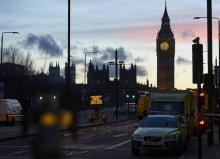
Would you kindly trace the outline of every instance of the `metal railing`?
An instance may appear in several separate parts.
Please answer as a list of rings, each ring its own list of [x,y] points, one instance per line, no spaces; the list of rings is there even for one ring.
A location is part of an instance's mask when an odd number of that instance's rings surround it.
[[[205,116],[209,118],[210,120],[211,118],[211,120],[210,124],[214,124],[212,126],[216,125],[218,128],[218,144],[220,144],[220,114],[206,113],[205,112]],[[214,131],[212,135],[214,136]]]

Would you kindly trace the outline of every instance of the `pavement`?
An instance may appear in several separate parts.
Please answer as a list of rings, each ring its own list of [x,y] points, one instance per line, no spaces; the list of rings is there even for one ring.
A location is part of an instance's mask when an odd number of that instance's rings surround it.
[[[207,132],[204,133],[202,137],[202,158],[200,159],[220,159],[220,145],[218,141],[218,130],[217,126],[214,126],[214,145],[208,146],[207,139]],[[187,151],[178,159],[196,159],[198,158],[197,154],[198,150],[197,143],[197,138],[195,137],[196,138],[192,138],[188,146],[188,147]]]
[[[96,120],[95,122],[91,123],[88,122],[88,116],[91,114],[86,114],[78,118],[80,119],[78,123],[78,128],[82,128],[86,127],[95,126],[107,124],[110,124],[124,121],[132,119],[134,119],[137,117],[133,115],[130,115],[124,114],[120,115],[120,113],[117,120],[115,116],[114,117],[112,111],[106,111],[107,116],[108,114],[107,122],[105,123],[101,120]]]

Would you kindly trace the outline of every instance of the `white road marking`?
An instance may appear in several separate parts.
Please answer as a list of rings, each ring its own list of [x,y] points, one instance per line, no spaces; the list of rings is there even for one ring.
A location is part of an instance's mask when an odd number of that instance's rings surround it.
[[[72,133],[66,133],[65,132],[64,137],[72,136]]]
[[[129,134],[127,133],[121,133],[123,134],[113,135],[114,139],[115,138],[123,136]]]
[[[25,151],[17,151],[13,153],[11,153],[7,155],[3,156],[4,157],[10,157],[20,154],[27,152],[27,150]]]
[[[111,133],[113,131],[105,131],[107,132],[100,133],[100,135],[107,134],[107,133]]]
[[[81,140],[93,137],[96,135],[89,135],[91,136],[80,137],[79,139]],[[64,144],[68,144],[74,141],[71,140],[68,140],[62,143],[62,144],[66,145]]]
[[[78,154],[83,154],[89,152],[85,150],[81,152],[69,151],[64,152],[66,156],[70,156]]]
[[[0,146],[0,148],[29,148],[33,147],[29,145],[26,145],[22,146]]]
[[[126,144],[130,142],[131,140],[130,139],[125,141],[124,141],[118,144],[110,146],[104,149],[113,149],[121,146]]]
[[[76,144],[78,145],[69,145],[62,148],[67,149],[82,150],[92,150],[101,149],[105,149],[106,145],[82,145]]]
[[[86,139],[92,137],[96,136],[95,135],[91,135],[89,136],[81,137],[78,139]]]
[[[0,157],[0,159],[2,158],[3,159],[27,159],[27,157]]]
[[[64,142],[61,144],[65,144],[63,145],[71,143],[72,141],[73,140],[68,140]]]

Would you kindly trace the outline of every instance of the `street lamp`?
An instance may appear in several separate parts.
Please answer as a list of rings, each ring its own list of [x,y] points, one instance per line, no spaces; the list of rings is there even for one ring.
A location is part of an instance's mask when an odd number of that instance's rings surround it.
[[[218,75],[219,77],[220,75],[220,18],[216,17],[212,17],[212,19],[214,19],[218,20],[218,33],[219,47],[219,69],[218,72],[219,70]],[[207,19],[207,17],[195,17],[192,19]],[[218,88],[220,88],[220,80],[219,82],[220,78],[219,80],[220,77],[217,79],[219,79],[217,85],[218,83]]]
[[[86,81],[87,76],[86,75],[87,71],[86,70],[86,55],[89,54],[96,54],[101,52],[97,51],[89,51],[91,52],[87,51],[84,50],[85,57],[85,61],[84,66],[85,67],[84,70],[84,84],[88,83]]]
[[[216,72],[216,83],[218,90],[220,87],[220,18],[216,17],[212,17],[210,18],[218,20],[218,34],[219,48],[219,63],[218,72]],[[192,19],[207,19],[207,17],[195,17]]]
[[[2,66],[3,58],[3,35],[6,34],[10,34],[8,33],[15,34],[19,34],[19,32],[2,32],[1,43],[1,64]]]
[[[2,32],[1,41],[1,76],[2,74],[2,70],[3,56],[3,35],[6,34],[11,34],[9,33],[14,34],[19,34],[19,32]]]
[[[118,63],[121,64],[125,63],[123,62],[125,61],[118,61],[118,53],[116,48],[115,55],[115,62],[109,62],[109,65],[115,65],[115,97],[116,111],[116,119],[118,119]]]
[[[213,69],[212,62],[212,19],[218,19],[219,22],[219,19],[215,17],[212,17],[212,2],[211,0],[207,0],[207,17],[195,17],[194,19],[206,18],[207,20],[207,35],[208,53],[208,98],[208,104],[209,106],[208,111],[209,113],[213,113],[213,92],[212,92],[214,88],[213,76],[212,69]],[[214,140],[214,136],[213,123],[214,125],[213,119],[210,119],[210,130],[208,133],[208,138],[207,136],[208,141],[208,145],[213,145]],[[201,140],[200,138],[200,142],[198,146],[199,147],[198,150],[199,150],[198,153],[199,158],[201,158]]]

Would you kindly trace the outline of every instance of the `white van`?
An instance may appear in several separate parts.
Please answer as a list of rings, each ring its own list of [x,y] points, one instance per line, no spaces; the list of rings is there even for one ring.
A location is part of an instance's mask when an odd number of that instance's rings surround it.
[[[22,121],[23,116],[22,112],[22,108],[18,100],[14,99],[0,99],[0,121],[3,122],[9,123],[13,124],[13,123],[18,121]]]

